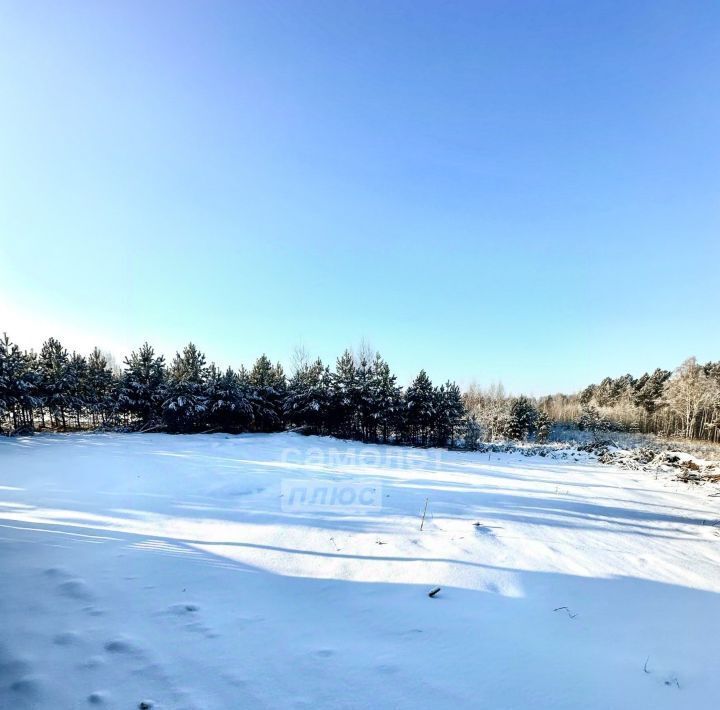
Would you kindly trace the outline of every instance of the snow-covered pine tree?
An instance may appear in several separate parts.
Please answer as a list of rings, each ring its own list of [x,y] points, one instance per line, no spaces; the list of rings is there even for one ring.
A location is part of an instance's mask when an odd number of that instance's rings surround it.
[[[424,369],[419,374],[408,388],[405,395],[405,411],[410,442],[424,446],[428,445],[431,431],[434,423],[435,411],[435,396],[432,383]]]
[[[41,380],[40,391],[46,405],[50,412],[51,420],[57,428],[60,424],[64,429],[66,426],[66,414],[69,404],[69,389],[67,380],[69,359],[68,354],[59,341],[51,337],[42,346],[39,359],[39,369]]]
[[[546,443],[551,433],[553,422],[549,415],[543,410],[539,410],[537,415],[536,424],[535,423],[536,428],[535,439],[537,443]]]
[[[658,368],[651,374],[646,373],[636,381],[632,398],[635,405],[642,408],[648,414],[653,414],[657,409],[660,404],[662,398],[665,385],[672,373],[669,371]]]
[[[66,382],[68,390],[68,409],[74,414],[76,427],[81,428],[81,416],[86,408],[88,394],[87,362],[83,356],[75,352],[73,352],[68,361],[66,372]]]
[[[579,398],[580,402],[583,406],[587,406],[593,399],[598,386],[591,384],[581,391]]]
[[[252,369],[247,375],[247,383],[252,390],[251,403],[253,408],[254,426],[256,430],[264,432],[280,431],[283,426],[283,407],[287,384],[282,366],[278,363],[274,366],[264,353],[256,361]]]
[[[456,431],[465,413],[463,402],[459,387],[454,383],[449,381],[434,390],[435,410],[433,423],[436,445],[441,447],[454,446],[454,442]]]
[[[233,369],[229,368],[223,373],[212,363],[208,370],[205,394],[208,414],[208,426],[222,431],[234,433],[248,430],[253,420],[253,410],[251,404],[246,395],[246,391],[238,375]]]
[[[125,368],[119,385],[118,408],[131,419],[139,423],[141,427],[146,427],[159,420],[161,414],[162,404],[165,398],[166,369],[163,355],[156,356],[153,348],[147,342],[137,351],[133,351],[129,358],[125,358]]]
[[[330,376],[329,369],[323,365],[322,360],[318,359],[312,363],[303,362],[299,365],[288,384],[284,405],[284,409],[286,420],[290,425],[297,427],[304,427],[311,433],[322,433],[326,429],[330,403]]]
[[[105,355],[96,347],[87,358],[87,399],[86,403],[94,427],[107,422],[113,410],[113,400],[117,394],[116,389],[117,383]]]
[[[207,411],[207,402],[205,394],[207,371],[204,356],[191,341],[181,353],[177,353],[168,371],[165,399],[162,405],[162,416],[169,430],[179,432],[187,432],[201,429],[206,425]]]
[[[377,437],[377,410],[373,387],[373,367],[367,356],[363,353],[359,358],[356,367],[357,416],[356,418],[359,437],[364,441],[375,441]]]
[[[506,425],[504,434],[509,438],[516,440],[526,440],[535,430],[538,412],[534,405],[527,397],[522,396],[514,399],[511,404],[509,416]]]
[[[38,375],[37,358],[32,354],[21,352],[18,346],[10,341],[6,333],[0,340],[0,432],[6,426],[11,432],[21,428],[33,428],[33,409],[39,406],[41,401],[37,393]]]
[[[372,389],[373,407],[376,419],[377,430],[383,443],[387,443],[392,433],[402,430],[403,403],[402,398],[402,390],[396,383],[396,376],[391,373],[388,363],[377,353],[373,363],[372,382]]]
[[[358,431],[357,418],[359,399],[357,373],[354,357],[350,351],[346,350],[336,361],[336,367],[331,379],[331,432],[342,437],[352,438],[356,436]]]
[[[577,425],[579,430],[591,432],[594,440],[599,440],[603,434],[609,431],[611,427],[610,422],[603,418],[596,407],[591,405],[584,408],[578,420]]]
[[[463,421],[463,431],[462,435],[464,444],[464,448],[470,451],[477,451],[482,430],[475,414],[468,414]]]
[[[9,419],[14,407],[14,403],[12,400],[12,393],[15,376],[12,370],[11,363],[11,354],[13,346],[5,332],[0,340],[0,432],[2,431],[4,422]]]

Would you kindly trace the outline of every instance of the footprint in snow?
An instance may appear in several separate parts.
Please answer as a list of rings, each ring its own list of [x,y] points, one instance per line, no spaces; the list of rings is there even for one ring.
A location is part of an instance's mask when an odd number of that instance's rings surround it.
[[[89,601],[93,599],[93,595],[87,583],[83,579],[77,578],[73,578],[60,583],[57,587],[59,593],[70,598],[85,601]]]
[[[72,631],[67,631],[56,634],[53,638],[53,644],[63,646],[73,645],[78,643],[80,639],[80,635],[76,632]]]
[[[125,637],[118,637],[105,643],[104,648],[107,652],[115,654],[135,655],[140,653],[140,648],[131,640]]]
[[[177,615],[184,615],[191,614],[195,613],[199,611],[199,606],[193,603],[178,603],[172,605],[168,607],[167,612]]]
[[[30,663],[22,658],[15,655],[2,645],[0,645],[0,685],[9,685],[20,677],[28,674],[32,668]]]
[[[67,578],[72,576],[65,568],[59,567],[52,567],[44,570],[43,573],[47,578],[56,579]]]
[[[377,672],[385,674],[393,674],[397,673],[399,669],[396,665],[390,664],[380,664],[375,667],[375,669]]]
[[[30,699],[37,699],[42,693],[43,684],[39,676],[33,675],[26,675],[12,682],[9,689],[18,695]]]
[[[209,639],[213,639],[218,637],[219,635],[211,629],[205,625],[199,622],[191,622],[186,624],[185,624],[184,628],[188,631],[200,634],[204,636]]]
[[[97,669],[106,665],[106,659],[101,656],[96,655],[88,658],[76,666],[81,670],[93,670]]]

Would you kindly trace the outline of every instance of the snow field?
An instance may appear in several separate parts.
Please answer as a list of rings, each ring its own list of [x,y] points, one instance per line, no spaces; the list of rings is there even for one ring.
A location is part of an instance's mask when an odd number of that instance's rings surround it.
[[[169,435],[79,434],[0,440],[0,707],[17,708],[243,708],[714,708],[720,693],[720,566],[717,487],[691,487],[664,476],[603,466],[580,453],[562,461],[504,453],[478,454],[373,446],[295,435]],[[380,510],[294,510],[283,504],[282,482],[288,479],[369,485],[383,496]],[[422,532],[419,527],[426,499],[429,505]]]

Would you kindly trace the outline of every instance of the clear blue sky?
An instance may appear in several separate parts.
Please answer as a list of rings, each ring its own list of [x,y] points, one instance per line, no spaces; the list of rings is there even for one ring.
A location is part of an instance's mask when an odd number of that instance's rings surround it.
[[[381,351],[405,382],[423,366],[434,379],[501,381],[513,391],[573,390],[604,376],[674,365],[693,353],[703,360],[720,359],[720,5],[712,2],[428,2],[408,1],[46,2],[0,0],[0,328],[27,346],[53,334],[82,349],[94,342],[119,354],[147,339],[169,354],[191,339],[222,365],[248,362],[261,352],[287,363],[296,344],[327,360],[364,338]]]

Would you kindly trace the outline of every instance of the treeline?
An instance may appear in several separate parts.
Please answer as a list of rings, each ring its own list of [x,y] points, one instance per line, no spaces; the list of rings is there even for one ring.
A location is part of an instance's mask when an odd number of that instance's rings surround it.
[[[319,360],[300,359],[289,379],[280,364],[272,364],[264,354],[249,368],[221,370],[213,364],[207,364],[205,356],[191,343],[168,364],[147,343],[125,359],[123,369],[111,368],[106,357],[96,348],[88,357],[68,352],[56,338],[47,339],[39,353],[23,350],[4,336],[0,343],[0,427],[7,432],[42,429],[123,428],[146,431],[159,430],[181,433],[209,431],[238,432],[272,432],[295,427],[310,433],[327,434],[369,442],[400,443],[424,446],[452,446],[464,437],[468,423],[459,387],[451,381],[436,387],[422,370],[407,389],[400,387],[387,362],[377,353],[355,356],[348,351],[338,358],[333,371]]]
[[[402,388],[385,360],[377,352],[343,353],[332,368],[301,355],[289,377],[263,354],[248,368],[220,370],[215,364],[207,364],[205,356],[191,343],[168,364],[147,343],[126,358],[121,368],[113,367],[97,348],[88,356],[68,352],[57,339],[49,338],[38,353],[22,349],[5,335],[0,341],[0,430],[6,433],[44,429],[118,428],[178,432],[274,432],[289,428],[369,442],[402,443],[423,446],[463,446],[474,450],[479,442],[503,439],[546,441],[555,421],[594,431],[622,430],[720,442],[720,362],[699,363],[691,357],[673,372],[659,368],[636,379],[629,374],[615,378],[608,377],[576,394],[560,394],[536,399],[508,396],[500,385],[484,390],[471,386],[463,395],[452,381],[435,387],[423,369],[407,388]]]
[[[559,395],[543,398],[541,405],[555,420],[576,423],[582,428],[598,430],[618,430],[657,434],[663,436],[720,441],[720,362],[698,363],[695,358],[689,358],[672,372],[660,368],[636,378],[628,374],[615,378],[607,377],[597,384],[592,384],[576,395]]]

